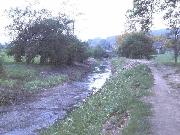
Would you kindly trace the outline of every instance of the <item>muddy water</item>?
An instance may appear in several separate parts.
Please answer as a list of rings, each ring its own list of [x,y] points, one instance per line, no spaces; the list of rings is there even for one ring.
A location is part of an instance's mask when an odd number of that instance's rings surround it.
[[[43,128],[46,128],[50,126],[56,122],[57,120],[61,120],[65,118],[71,110],[75,108],[75,106],[76,106],[85,101],[86,98],[95,93],[102,87],[106,80],[110,77],[111,73],[110,63],[103,61],[100,65],[100,66],[95,68],[94,72],[88,75],[80,81],[66,84],[58,86],[46,91],[39,94],[37,96],[33,101],[19,105],[4,107],[0,107],[0,134],[5,135],[37,135],[39,131]]]

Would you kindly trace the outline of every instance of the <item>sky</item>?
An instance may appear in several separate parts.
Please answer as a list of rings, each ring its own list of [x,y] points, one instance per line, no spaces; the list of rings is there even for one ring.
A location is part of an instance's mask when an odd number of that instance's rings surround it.
[[[4,10],[15,7],[19,7],[22,8],[30,4],[32,4],[34,8],[45,8],[50,10],[55,14],[60,11],[64,12],[75,20],[75,33],[80,39],[85,40],[94,38],[99,37],[104,38],[109,36],[118,35],[124,32],[125,28],[125,24],[126,20],[125,15],[127,10],[132,8],[132,6],[133,0],[0,0],[0,42],[5,42],[9,41],[9,36],[8,38],[7,30],[4,29],[5,26],[9,24],[9,20],[4,12]],[[162,21],[158,17],[156,18],[155,19],[155,24],[152,29],[158,29],[163,28],[165,27]]]

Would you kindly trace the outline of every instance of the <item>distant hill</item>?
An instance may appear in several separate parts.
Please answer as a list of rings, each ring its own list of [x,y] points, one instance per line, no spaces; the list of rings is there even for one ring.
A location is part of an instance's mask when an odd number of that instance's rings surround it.
[[[169,34],[169,30],[165,29],[160,29],[158,30],[152,30],[151,33],[152,35],[157,36],[164,35],[165,36],[168,32]]]
[[[112,48],[116,43],[116,36],[110,36],[112,37],[108,37],[104,39],[102,38],[89,39],[88,42],[89,46],[94,47],[98,45],[99,45],[104,48],[108,50],[111,50]]]
[[[110,50],[112,49],[115,44],[116,46],[116,36],[110,36],[112,37],[108,37],[104,39],[102,38],[98,38],[90,39],[87,41],[89,45],[89,46],[94,47],[98,45],[99,45],[106,49]],[[158,30],[152,30],[151,33],[152,35],[157,36],[164,35],[164,36],[170,31],[166,29],[160,29]]]

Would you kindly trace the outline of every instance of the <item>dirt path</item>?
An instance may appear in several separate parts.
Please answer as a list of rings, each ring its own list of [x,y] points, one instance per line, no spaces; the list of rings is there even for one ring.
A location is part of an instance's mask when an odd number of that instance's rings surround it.
[[[141,61],[142,62],[148,65],[151,69],[154,77],[153,96],[149,99],[152,106],[153,115],[151,119],[152,127],[152,135],[179,135],[180,133],[180,89],[174,89],[170,84],[176,80],[178,82],[177,80],[178,79],[180,83],[180,74],[177,79],[176,70],[171,67],[165,66],[158,66],[160,67],[155,66],[155,64],[151,62]],[[171,77],[170,81],[167,79]],[[174,77],[176,73],[176,78],[174,78]]]
[[[154,95],[151,100],[153,107],[154,114],[152,119],[153,131],[153,135],[176,135],[180,134],[180,94],[178,99],[177,96],[173,95],[175,94],[174,92],[175,90],[170,87],[167,82],[164,78],[164,73],[168,73],[167,70],[163,70],[161,67],[159,71],[156,67],[152,66],[150,66],[152,70],[153,76],[154,74],[155,83],[153,89]]]
[[[47,128],[58,120],[64,119],[67,115],[73,109],[81,103],[89,96],[92,94],[105,83],[105,81],[111,74],[110,67],[109,63],[106,68],[102,71],[94,72],[96,73],[91,73],[83,80],[79,82],[73,82],[58,86],[41,93],[39,93],[33,101],[29,101],[29,103],[26,103],[19,105],[0,107],[0,134],[5,135],[35,135],[43,128]]]

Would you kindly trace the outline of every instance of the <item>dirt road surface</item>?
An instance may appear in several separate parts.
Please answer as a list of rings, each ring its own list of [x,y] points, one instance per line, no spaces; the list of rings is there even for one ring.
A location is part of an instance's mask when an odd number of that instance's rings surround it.
[[[180,87],[172,87],[175,86],[180,86],[180,74],[179,70],[173,67],[162,65],[158,65],[158,67],[155,63],[146,61],[139,61],[139,62],[147,64],[151,69],[152,73],[154,77],[154,85],[152,89],[153,91],[153,96],[149,97],[149,101],[152,105],[152,110],[153,114],[151,118],[152,130],[152,135],[180,135]]]

